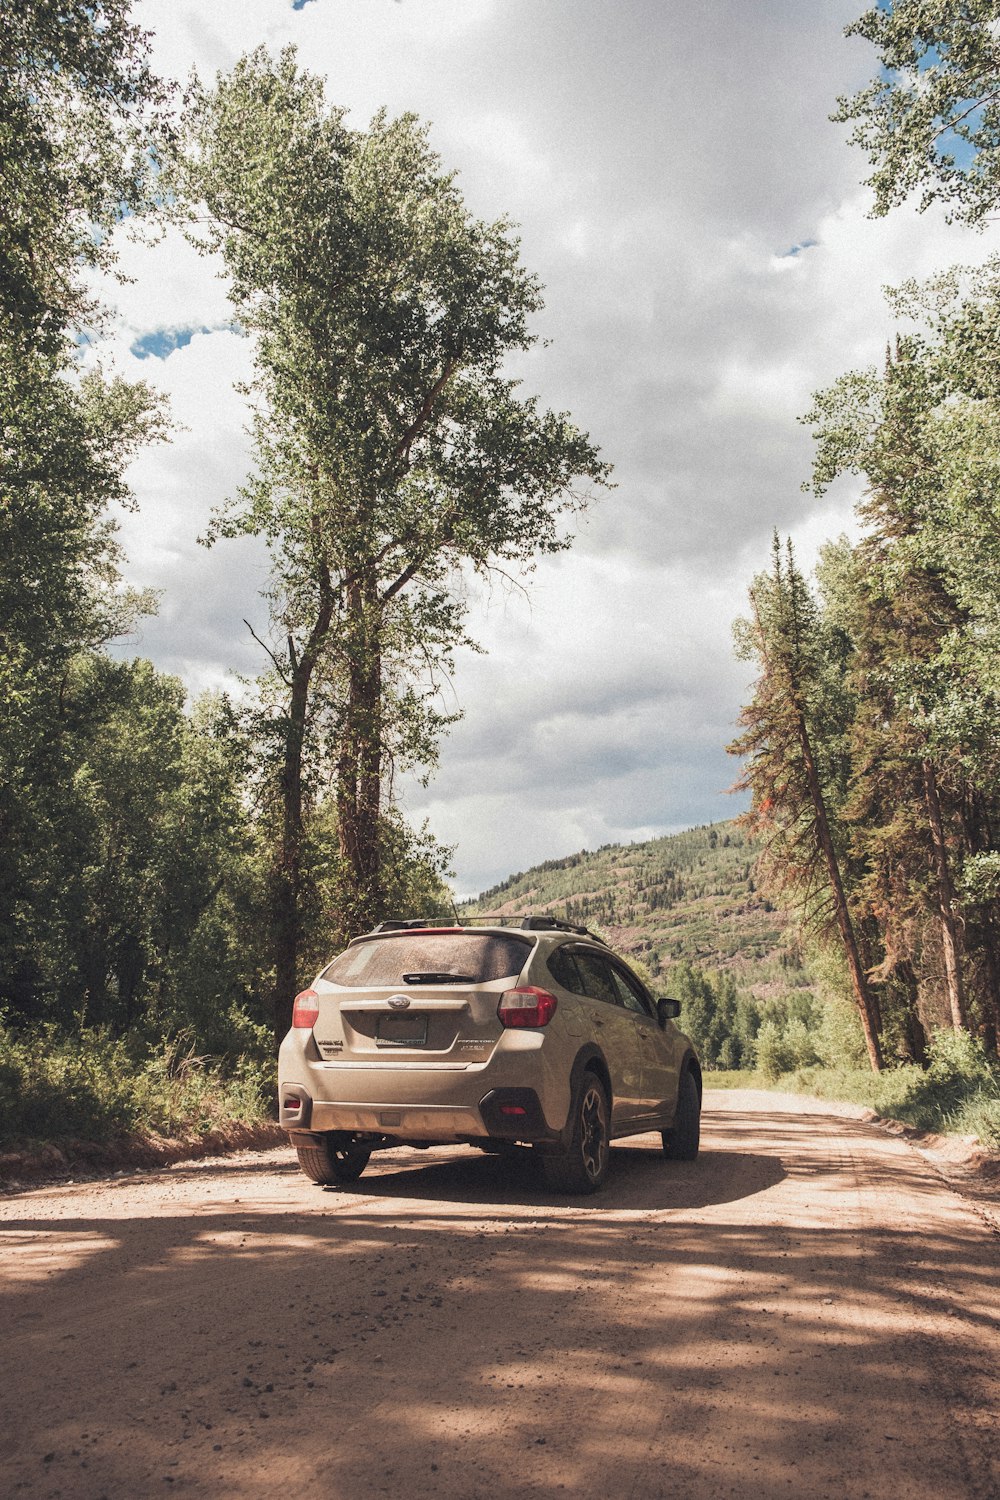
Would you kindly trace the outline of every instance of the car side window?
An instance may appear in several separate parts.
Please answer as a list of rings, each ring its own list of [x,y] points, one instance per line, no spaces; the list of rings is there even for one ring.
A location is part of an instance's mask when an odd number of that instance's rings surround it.
[[[577,950],[573,956],[583,983],[583,993],[590,997],[614,1005],[621,1005],[621,1000],[612,978],[610,967],[601,955]]]
[[[652,1013],[648,1000],[636,982],[622,969],[612,965],[611,972],[621,998],[620,1002],[627,1008],[646,1017],[651,1017]]]
[[[559,985],[570,992],[585,995],[587,991],[576,966],[573,954],[563,945],[557,949],[547,958],[547,965],[552,976]]]

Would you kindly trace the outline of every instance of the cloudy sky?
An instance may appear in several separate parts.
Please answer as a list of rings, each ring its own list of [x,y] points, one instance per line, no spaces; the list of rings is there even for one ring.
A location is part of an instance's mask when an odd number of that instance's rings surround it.
[[[996,242],[903,208],[885,222],[866,219],[865,162],[828,118],[838,94],[858,88],[874,71],[868,44],[841,35],[862,0],[289,0],[138,0],[134,14],[155,35],[154,62],[161,74],[184,79],[194,67],[207,81],[252,46],[292,44],[359,128],[382,106],[431,121],[433,143],[479,216],[511,215],[521,226],[524,259],[548,288],[539,346],[525,362],[525,383],[588,430],[615,467],[617,488],[596,499],[569,552],[541,564],[522,590],[500,587],[470,594],[470,629],[488,652],[460,658],[446,704],[464,709],[430,785],[403,788],[409,814],[455,848],[456,889],[471,894],[539,860],[612,841],[638,840],[734,814],[739,804],[726,793],[739,768],[724,753],[747,688],[746,668],[732,659],[730,629],[753,573],[765,566],[773,528],[791,534],[807,564],[822,541],[850,527],[853,493],[847,484],[820,503],[801,493],[812,445],[798,419],[814,390],[848,368],[880,359],[890,328],[881,286],[987,254]],[[161,611],[128,646],[199,688],[224,686],[264,665],[243,618],[263,629],[267,558],[250,542],[196,545],[211,511],[248,473],[245,405],[233,385],[249,373],[250,345],[229,331],[230,307],[216,269],[171,235],[157,247],[122,246],[131,284],[108,291],[117,313],[106,356],[167,392],[178,428],[171,443],[141,457],[131,476],[141,508],[122,525],[133,581],[162,590]]]

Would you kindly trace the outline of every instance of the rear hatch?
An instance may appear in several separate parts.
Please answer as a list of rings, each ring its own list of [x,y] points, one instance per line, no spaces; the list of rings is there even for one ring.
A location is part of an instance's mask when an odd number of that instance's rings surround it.
[[[445,929],[433,929],[382,934],[357,940],[328,966],[315,986],[320,1014],[313,1030],[317,1048],[325,1061],[368,1065],[465,1067],[486,1062],[504,1030],[496,1014],[501,993],[515,986],[532,950],[532,941],[517,934]]]

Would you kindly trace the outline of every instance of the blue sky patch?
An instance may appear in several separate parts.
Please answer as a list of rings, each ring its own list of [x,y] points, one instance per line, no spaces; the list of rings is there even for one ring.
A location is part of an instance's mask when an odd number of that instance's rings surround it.
[[[304,9],[307,4],[312,3],[312,0],[292,0],[292,9],[295,11],[300,11]]]
[[[808,239],[794,245],[784,252],[782,258],[795,257],[807,250],[816,246],[818,242],[815,240]]]
[[[151,357],[165,359],[175,350],[187,346],[197,333],[209,333],[213,330],[205,326],[193,326],[189,327],[163,328],[152,331],[135,340],[130,347],[130,351],[136,358],[143,359]]]

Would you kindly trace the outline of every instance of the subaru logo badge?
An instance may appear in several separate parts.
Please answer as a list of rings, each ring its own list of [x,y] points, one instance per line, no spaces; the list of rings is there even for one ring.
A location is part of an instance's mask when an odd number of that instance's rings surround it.
[[[405,995],[396,995],[389,998],[388,1004],[391,1008],[399,1010],[409,1007],[410,1003],[409,997]]]

